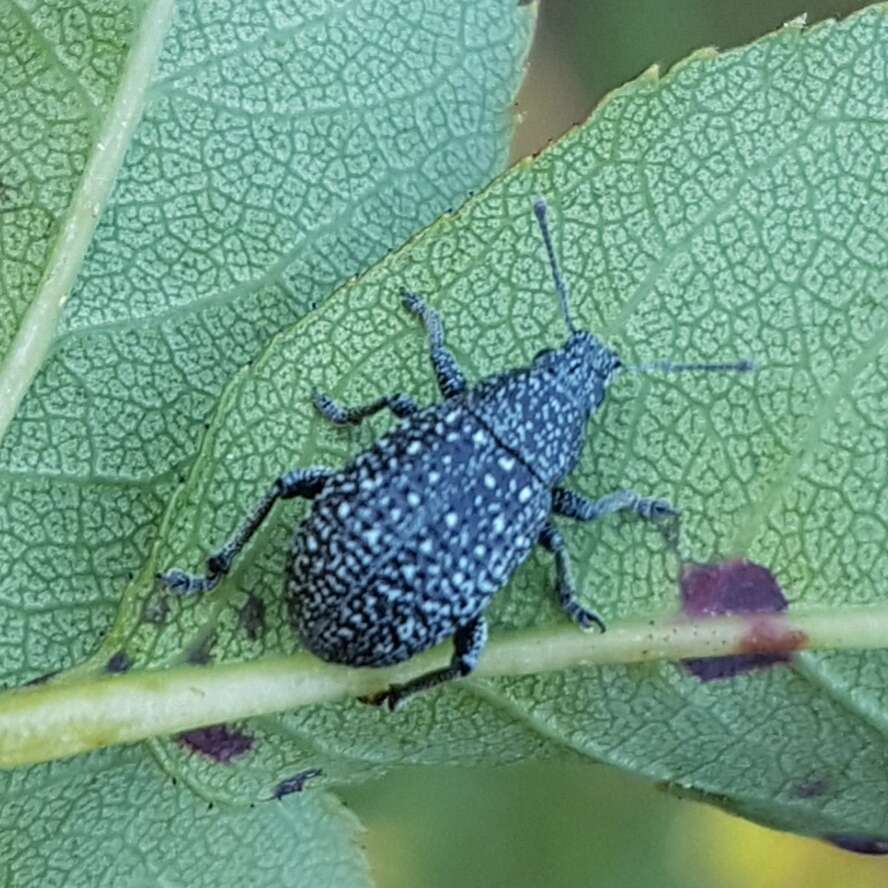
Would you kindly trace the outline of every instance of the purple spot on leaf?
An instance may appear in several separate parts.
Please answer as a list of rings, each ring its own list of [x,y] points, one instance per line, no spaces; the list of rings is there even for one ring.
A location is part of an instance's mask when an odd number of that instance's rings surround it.
[[[888,854],[888,839],[862,834],[827,834],[824,839],[842,849],[862,854],[875,855],[883,855]]]
[[[742,559],[736,559],[714,564],[690,564],[683,567],[680,581],[682,612],[693,618],[724,615],[763,615],[750,621],[750,627],[740,646],[744,653],[724,657],[683,660],[684,666],[702,681],[725,679],[750,671],[790,662],[791,652],[805,646],[807,639],[800,631],[790,629],[776,621],[768,619],[767,615],[785,612],[788,602],[774,575],[764,566]]]
[[[796,786],[793,793],[796,798],[803,799],[814,798],[822,796],[827,792],[830,786],[830,781],[824,777],[813,777],[803,781]]]
[[[708,681],[732,678],[741,673],[767,668],[779,663],[784,663],[788,661],[788,657],[784,655],[737,655],[726,657],[690,659],[682,661],[684,666],[694,675],[702,681]]]
[[[776,613],[786,610],[787,600],[773,575],[766,567],[741,559],[710,565],[684,565],[680,581],[683,612],[690,616],[709,616],[733,614]]]
[[[110,657],[106,664],[106,670],[110,673],[123,673],[131,669],[132,661],[128,654],[124,650],[120,650]]]
[[[261,637],[265,630],[265,620],[266,610],[264,602],[255,595],[251,595],[238,614],[240,624],[244,628],[249,639],[255,641]]]
[[[177,735],[176,739],[179,744],[218,763],[227,764],[252,749],[255,741],[251,736],[229,728],[226,724],[220,724],[190,731]]]
[[[303,791],[308,781],[322,775],[323,771],[318,768],[311,768],[300,772],[289,778],[283,780],[277,784],[273,793],[273,798],[279,800],[287,795]]]

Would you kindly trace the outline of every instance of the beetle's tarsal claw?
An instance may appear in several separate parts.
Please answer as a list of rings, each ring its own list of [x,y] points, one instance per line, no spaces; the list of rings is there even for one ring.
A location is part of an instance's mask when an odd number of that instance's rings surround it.
[[[660,499],[649,499],[644,504],[639,513],[644,517],[656,521],[680,517],[680,511],[671,505],[668,501]]]
[[[404,698],[401,685],[393,684],[383,691],[375,692],[360,696],[358,700],[363,703],[381,708],[387,709],[392,712],[399,708]]]
[[[600,633],[604,633],[607,629],[603,620],[595,611],[583,608],[576,615],[576,621],[584,631],[594,628]]]
[[[198,595],[210,590],[216,584],[206,578],[193,575],[178,569],[173,569],[165,573],[156,575],[157,580],[175,594],[184,597]]]
[[[415,314],[421,315],[424,307],[424,303],[419,295],[405,288],[401,290],[402,303],[407,310]]]

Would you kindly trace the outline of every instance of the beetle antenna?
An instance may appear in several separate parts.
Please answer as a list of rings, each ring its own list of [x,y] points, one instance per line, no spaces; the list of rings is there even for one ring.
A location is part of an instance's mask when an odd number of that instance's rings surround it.
[[[737,372],[749,372],[757,369],[756,364],[748,359],[732,362],[698,363],[674,363],[668,360],[656,361],[638,365],[626,366],[622,369],[629,372],[647,373],[652,372],[662,372],[666,373],[692,371]]]
[[[541,197],[535,197],[533,201],[533,208],[546,249],[556,291],[559,297],[566,325],[570,333],[575,333],[576,329],[570,316],[569,299],[569,290],[560,270],[554,249],[547,221],[547,205],[545,199]]]

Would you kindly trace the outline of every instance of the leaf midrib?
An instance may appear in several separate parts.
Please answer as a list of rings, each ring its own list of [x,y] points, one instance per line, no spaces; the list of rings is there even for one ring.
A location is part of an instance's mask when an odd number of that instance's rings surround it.
[[[124,66],[119,86],[94,143],[69,206],[60,220],[57,236],[35,296],[24,316],[0,368],[0,441],[5,434],[21,402],[49,353],[63,307],[68,298],[102,212],[108,200],[113,183],[142,112],[150,80],[173,14],[175,0],[154,0],[146,8]]]

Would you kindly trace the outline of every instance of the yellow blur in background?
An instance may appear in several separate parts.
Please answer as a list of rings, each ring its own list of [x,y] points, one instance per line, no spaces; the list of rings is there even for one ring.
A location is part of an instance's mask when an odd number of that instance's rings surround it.
[[[709,885],[718,885],[727,888],[788,888],[793,885],[808,888],[884,888],[888,883],[888,858],[853,854],[832,847],[824,843],[769,830],[694,803],[675,818],[676,827],[684,833],[698,829],[705,835],[711,849],[706,861],[706,868],[710,876]],[[691,846],[683,852],[684,864],[693,867],[697,854]]]
[[[772,831],[698,803],[676,800],[644,781],[602,766],[575,764],[533,763],[503,768],[417,768],[398,772],[382,780],[340,793],[368,828],[363,841],[379,888],[577,888],[584,886],[627,888],[884,888],[888,883],[888,858],[851,854],[822,842]]]
[[[888,888],[888,857],[869,857],[838,850],[825,843],[770,831],[700,804],[675,800],[650,784],[600,765],[530,763],[501,769],[414,768],[340,793],[368,828],[364,840],[378,888],[574,888],[578,886],[616,886],[626,888]],[[746,43],[806,12],[809,23],[846,14],[867,4],[856,2],[758,0],[745,4],[712,0],[541,0],[539,25],[528,77],[517,102],[522,121],[515,138],[513,160],[532,154],[587,117],[602,96],[657,62],[663,71],[695,49],[705,46],[728,48]]]

